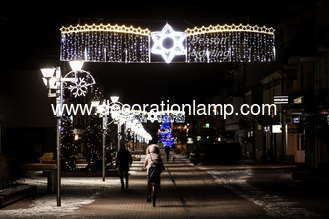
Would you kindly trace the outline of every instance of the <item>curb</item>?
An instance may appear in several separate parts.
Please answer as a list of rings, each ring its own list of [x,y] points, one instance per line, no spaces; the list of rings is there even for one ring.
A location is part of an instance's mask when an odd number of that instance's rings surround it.
[[[18,184],[16,185],[12,185],[11,187],[1,190],[0,191],[0,209],[5,206],[14,202],[22,199],[31,195],[36,194],[37,190],[37,186],[33,186],[25,184]]]

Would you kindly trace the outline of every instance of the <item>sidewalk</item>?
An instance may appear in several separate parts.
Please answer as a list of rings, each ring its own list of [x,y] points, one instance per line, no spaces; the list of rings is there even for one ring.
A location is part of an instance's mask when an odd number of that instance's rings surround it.
[[[146,203],[146,187],[147,183],[146,176],[146,171],[141,171],[145,156],[142,156],[141,161],[135,161],[130,169],[131,175],[129,182],[129,189],[122,191],[120,189],[120,183],[117,184],[117,189],[111,191],[111,192],[100,197],[93,203],[79,210],[79,218],[186,218],[186,214],[181,206],[181,202],[176,192],[168,171],[164,171],[161,175],[161,185],[162,191],[160,192],[156,201],[156,205],[155,209],[151,203]],[[98,215],[94,215],[96,211]]]
[[[301,168],[295,172],[291,175],[292,179],[296,180],[300,180],[304,183],[310,185],[322,188],[323,189],[328,190],[329,180],[329,171],[327,170],[314,170],[303,168]]]
[[[146,171],[141,171],[145,156],[142,156],[141,161],[134,161],[130,171],[130,175],[129,188],[122,191],[119,178],[117,177],[107,177],[104,183],[101,177],[62,177],[62,207],[56,207],[56,194],[46,194],[47,181],[46,177],[35,175],[28,179],[26,179],[26,183],[33,184],[38,186],[38,192],[36,196],[30,197],[17,202],[0,210],[0,218],[117,218],[230,218],[268,218],[263,209],[245,199],[240,197],[229,189],[218,185],[218,184],[210,174],[189,162],[184,156],[178,155],[174,155],[176,159],[174,163],[171,158],[168,163],[165,162],[166,169],[161,176],[161,185],[162,191],[159,193],[155,208],[149,203],[146,202]]]

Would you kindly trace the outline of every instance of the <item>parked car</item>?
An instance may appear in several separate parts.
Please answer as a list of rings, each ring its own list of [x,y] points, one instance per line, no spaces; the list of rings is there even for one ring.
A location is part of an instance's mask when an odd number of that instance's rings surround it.
[[[194,164],[195,165],[196,165],[202,161],[205,153],[205,150],[201,150],[195,149],[197,150],[192,151],[189,156],[190,162]]]
[[[220,162],[220,161],[233,164],[233,163],[237,163],[241,158],[241,148],[239,143],[220,143],[222,144],[210,145],[206,145],[204,148],[206,149],[197,149],[190,153],[190,162],[196,165],[197,164],[201,162]]]

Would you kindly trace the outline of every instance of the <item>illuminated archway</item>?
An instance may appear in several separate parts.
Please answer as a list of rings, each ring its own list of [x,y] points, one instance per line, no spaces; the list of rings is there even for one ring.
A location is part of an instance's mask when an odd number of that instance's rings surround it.
[[[206,63],[221,62],[268,62],[275,61],[275,37],[273,28],[262,27],[246,25],[222,25],[212,26],[190,29],[186,29],[185,32],[175,32],[168,23],[161,31],[155,32],[146,29],[106,24],[108,25],[86,25],[82,26],[78,26],[61,27],[61,61],[67,61],[80,59],[85,61],[100,62],[135,63],[143,63],[152,62],[150,53],[161,54],[165,62],[170,63],[175,55],[185,55],[185,62],[202,62]],[[169,48],[162,47],[162,40],[170,37],[173,41],[173,46]],[[154,45],[151,50],[151,40]]]

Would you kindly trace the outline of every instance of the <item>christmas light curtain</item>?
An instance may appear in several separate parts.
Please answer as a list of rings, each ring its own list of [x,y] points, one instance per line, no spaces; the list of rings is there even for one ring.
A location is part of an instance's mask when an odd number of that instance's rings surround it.
[[[221,25],[197,28],[192,29],[188,29],[185,31],[187,35],[187,62],[203,62],[207,63],[220,62],[268,62],[275,61],[275,42],[274,29],[270,28],[246,25],[236,25]]]
[[[210,26],[190,29],[188,27],[184,32],[175,30],[168,24],[160,31],[152,31],[146,29],[106,24],[108,25],[86,25],[82,26],[78,26],[61,27],[61,61],[67,61],[80,59],[86,61],[98,62],[143,63],[152,62],[152,58],[161,54],[165,62],[170,63],[176,55],[184,55],[186,63],[199,62],[207,63],[222,62],[270,62],[276,60],[275,47],[275,31],[272,27],[268,28],[264,27],[239,24]],[[173,46],[168,48],[163,45],[163,40],[171,39],[173,42]]]
[[[149,35],[150,31],[146,29],[135,28],[131,26],[129,27],[114,25],[96,25],[91,25],[63,27],[61,29],[61,60],[64,61],[75,60],[80,59],[85,61],[100,62],[122,62],[126,63],[135,62],[149,62]]]

